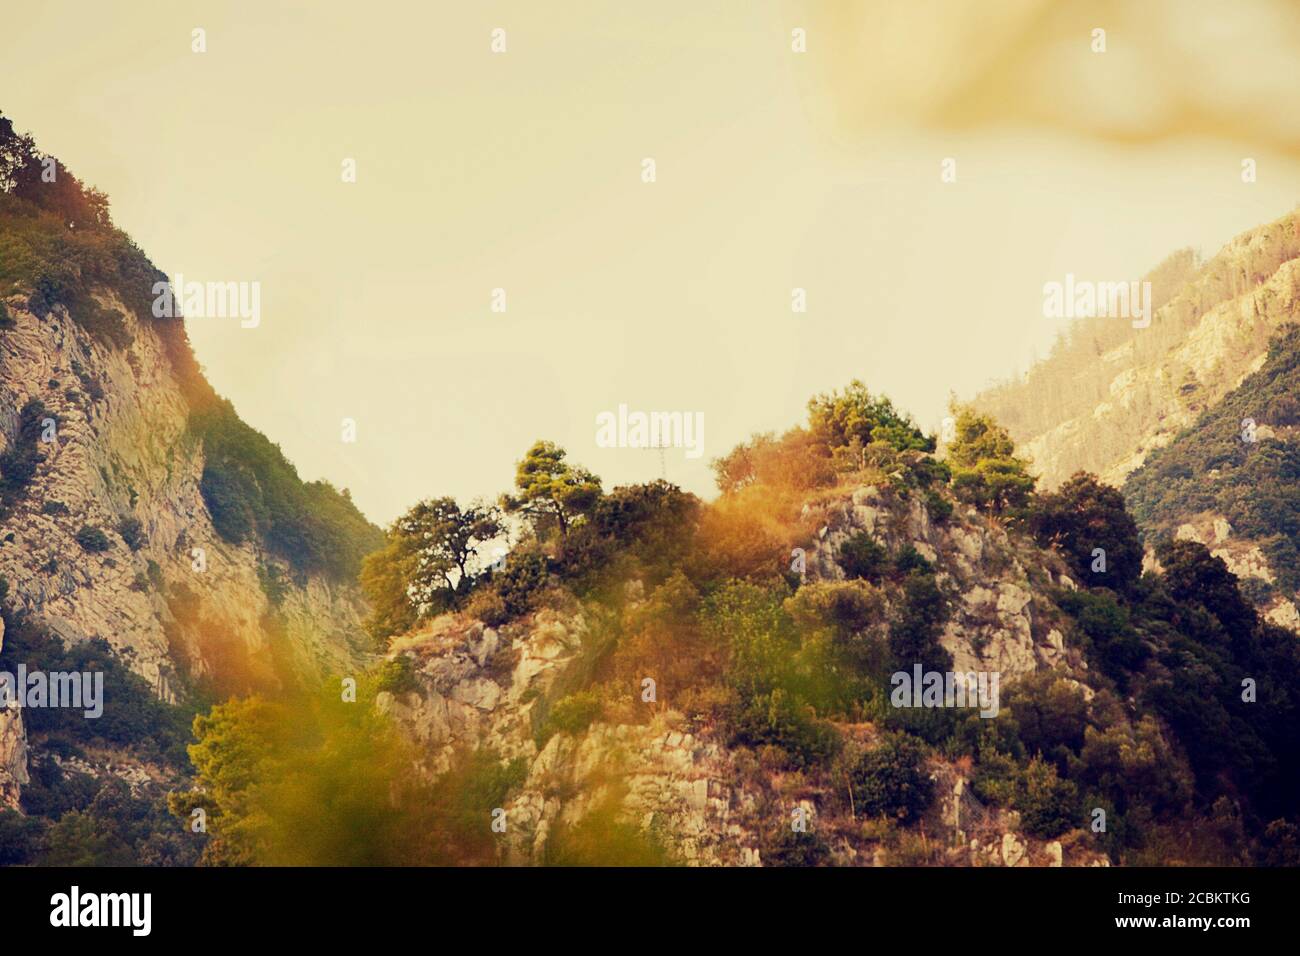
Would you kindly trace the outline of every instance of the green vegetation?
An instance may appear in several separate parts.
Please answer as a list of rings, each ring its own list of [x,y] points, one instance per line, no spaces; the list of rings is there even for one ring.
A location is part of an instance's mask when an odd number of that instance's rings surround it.
[[[84,550],[94,553],[108,551],[111,542],[100,528],[90,525],[84,525],[76,532],[75,539]]]
[[[20,412],[17,433],[7,449],[0,457],[0,514],[8,512],[23,496],[44,456],[40,450],[40,440],[45,428],[45,421],[53,418],[40,401],[33,399],[26,402]]]
[[[956,414],[955,437],[946,450],[948,460],[952,467],[952,486],[958,497],[997,514],[1024,508],[1034,487],[1034,479],[1028,473],[1026,463],[1014,456],[1014,443],[1007,431],[987,416],[979,414],[969,407],[953,406],[952,411]]]
[[[1206,513],[1223,516],[1233,528],[1233,535],[1258,541],[1281,585],[1291,593],[1300,592],[1300,499],[1295,490],[1300,477],[1300,443],[1294,431],[1300,420],[1300,327],[1291,324],[1280,331],[1271,344],[1264,365],[1161,450],[1154,451],[1125,484],[1124,494],[1139,524],[1154,541],[1169,540],[1181,523]]]
[[[229,402],[217,399],[208,409],[191,413],[189,430],[203,442],[205,464],[199,487],[216,529],[225,540],[237,544],[253,538],[262,541],[271,552],[285,559],[299,574],[319,573],[335,580],[355,580],[364,556],[382,544],[382,533],[365,519],[353,504],[347,491],[340,492],[326,481],[304,483],[277,445],[239,419]]]
[[[876,746],[864,753],[848,772],[848,781],[857,810],[869,816],[882,815],[901,822],[913,821],[928,807],[933,797],[933,785],[924,767],[925,745],[907,733],[886,734]]]

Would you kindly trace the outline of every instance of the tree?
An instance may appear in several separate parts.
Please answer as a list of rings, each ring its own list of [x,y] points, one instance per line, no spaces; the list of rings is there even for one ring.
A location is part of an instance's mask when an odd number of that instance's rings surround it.
[[[952,466],[954,491],[965,500],[999,515],[1008,509],[1024,507],[1036,481],[1027,473],[1027,463],[1014,456],[1014,444],[1008,432],[989,417],[978,413],[968,406],[960,407],[955,405],[950,409],[956,414],[955,439],[947,446],[947,459]]]
[[[0,115],[0,192],[10,193],[56,215],[71,229],[111,226],[107,196],[99,190],[85,186],[60,162],[39,150],[30,134],[19,135],[15,132],[11,121]]]
[[[909,449],[929,452],[935,449],[934,439],[924,435],[906,414],[898,412],[886,396],[873,397],[861,381],[854,379],[844,391],[815,396],[808,403],[809,425],[812,435],[832,450],[848,446],[856,439],[862,447],[874,441],[887,442],[900,451]]]
[[[1136,523],[1127,511],[1123,495],[1116,489],[1103,484],[1094,476],[1080,471],[1055,492],[1042,495],[1033,503],[1029,526],[1041,544],[1056,547],[1062,552],[1081,582],[1108,586],[1119,592],[1128,592],[1141,576],[1143,549]],[[1095,549],[1104,550],[1104,571],[1095,572]]]
[[[408,583],[418,604],[436,605],[440,601],[457,608],[461,596],[471,587],[476,569],[471,565],[480,547],[504,533],[499,510],[491,505],[473,504],[463,509],[450,496],[419,502],[396,522],[397,532],[412,543],[417,559],[414,578]]]
[[[923,742],[905,733],[885,733],[876,747],[864,754],[848,773],[855,805],[868,816],[884,816],[906,823],[920,816],[933,799],[933,784],[924,768],[926,748]]]
[[[415,626],[418,618],[418,611],[408,592],[408,582],[413,577],[416,558],[408,540],[390,533],[389,539],[382,549],[371,554],[363,560],[360,576],[360,585],[371,607],[371,612],[365,623],[366,629],[377,642],[383,642],[387,637],[407,632]]]
[[[502,496],[502,504],[506,511],[523,513],[533,522],[535,530],[542,531],[553,520],[558,526],[562,540],[567,538],[569,527],[578,518],[590,512],[601,497],[601,480],[586,469],[568,464],[565,460],[567,453],[551,441],[538,440],[529,450],[523,459],[517,463],[515,483],[518,494]]]

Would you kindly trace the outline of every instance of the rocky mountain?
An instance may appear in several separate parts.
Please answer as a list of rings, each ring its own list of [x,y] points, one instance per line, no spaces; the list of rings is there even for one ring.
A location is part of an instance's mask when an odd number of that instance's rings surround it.
[[[275,448],[250,429],[211,392],[189,350],[181,320],[153,317],[154,282],[165,279],[95,205],[95,195],[59,166],[65,191],[56,193],[22,172],[34,162],[34,147],[0,119],[0,220],[0,569],[6,619],[40,631],[47,645],[72,647],[99,640],[162,701],[175,704],[255,689],[307,683],[362,667],[369,645],[360,626],[365,606],[355,585],[355,555],[350,576],[304,558],[304,548],[286,546],[287,530],[330,528],[308,512],[309,499],[345,515],[338,524],[369,548],[380,536],[345,498],[323,483],[303,484]],[[29,748],[38,756],[39,740],[26,741],[20,709],[0,714],[0,800],[19,807]],[[261,526],[240,529],[230,517],[255,505]],[[24,663],[0,648],[0,671]]]
[[[546,864],[553,833],[575,827],[613,797],[623,815],[659,837],[669,858],[694,865],[754,865],[789,861],[790,848],[771,836],[795,810],[804,809],[829,862],[842,865],[936,862],[961,865],[1107,865],[1105,851],[1080,831],[1055,841],[1023,833],[1018,812],[985,805],[975,791],[970,763],[936,756],[923,769],[938,795],[919,825],[920,841],[902,840],[872,820],[830,774],[790,771],[735,743],[717,721],[693,713],[683,688],[664,681],[653,704],[641,701],[639,686],[628,686],[623,707],[607,707],[608,718],[560,731],[549,730],[546,716],[580,687],[611,640],[627,639],[654,599],[640,579],[627,582],[616,618],[592,620],[592,611],[564,593],[523,618],[492,627],[465,615],[447,614],[394,641],[389,658],[410,680],[379,695],[378,708],[398,721],[414,742],[430,778],[449,769],[458,750],[483,748],[526,767],[520,786],[502,808],[509,823],[500,851],[502,863]],[[939,591],[955,598],[937,638],[958,671],[999,672],[1006,683],[1036,673],[1051,674],[1061,694],[1076,695],[1081,707],[1093,696],[1087,660],[1071,639],[1071,619],[1045,596],[1050,588],[1075,589],[1065,562],[960,504],[937,520],[923,501],[888,488],[862,484],[803,508],[800,523],[814,529],[805,554],[804,588],[852,586],[839,558],[845,545],[866,535],[892,554],[913,553],[932,564]],[[856,748],[870,748],[886,731],[881,721],[838,722],[835,729]],[[897,611],[896,598],[879,609],[880,621]]]
[[[1243,492],[1230,499],[1225,461],[1237,451],[1256,450],[1251,479],[1260,490],[1279,485],[1294,487],[1292,413],[1276,385],[1297,345],[1293,336],[1274,342],[1300,311],[1300,214],[1294,213],[1239,236],[1208,261],[1199,264],[1190,252],[1178,253],[1151,274],[1155,314],[1149,328],[1136,328],[1124,318],[1093,318],[1076,321],[1051,354],[1022,378],[976,396],[973,405],[1004,423],[1046,488],[1056,487],[1077,471],[1088,471],[1126,490],[1140,524],[1151,540],[1171,535],[1203,542],[1245,581],[1270,618],[1292,628],[1298,623],[1293,522],[1264,503],[1270,496]],[[1195,472],[1173,476],[1171,462]]]

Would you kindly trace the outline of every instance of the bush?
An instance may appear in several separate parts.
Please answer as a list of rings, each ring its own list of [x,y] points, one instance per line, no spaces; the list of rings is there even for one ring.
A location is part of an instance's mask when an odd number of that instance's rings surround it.
[[[327,482],[304,483],[277,445],[239,419],[229,402],[217,399],[211,407],[190,415],[189,430],[203,442],[205,464],[199,487],[217,533],[236,545],[254,537],[300,572],[320,573],[334,580],[354,580],[360,572],[363,557],[384,545],[384,535],[361,515],[345,490],[340,492]]]
[[[120,536],[132,551],[138,551],[146,541],[143,531],[143,524],[138,518],[128,517],[120,521],[117,529]]]
[[[861,529],[843,543],[840,549],[838,559],[840,565],[849,577],[864,579],[873,583],[879,583],[888,568],[889,562],[887,550],[868,532]]]
[[[855,806],[870,816],[882,815],[903,822],[914,820],[928,807],[933,797],[933,784],[923,768],[926,749],[922,742],[906,734],[887,733],[876,747],[866,753],[848,773]]]
[[[12,866],[29,865],[35,862],[43,849],[43,823],[38,819],[22,815],[10,809],[0,809],[0,866]]]
[[[830,850],[824,839],[815,830],[795,831],[788,821],[783,825],[777,826],[767,833],[760,845],[761,860],[765,866],[795,867],[811,867],[823,865],[829,860]]]
[[[829,724],[816,718],[809,707],[800,703],[791,695],[779,688],[751,700],[732,721],[731,742],[756,747],[771,745],[785,751],[791,768],[799,769],[828,763],[841,748],[842,742],[837,731]]]
[[[42,504],[41,513],[48,516],[57,516],[66,515],[70,513],[68,508],[63,502],[55,500],[47,500]]]
[[[384,661],[380,666],[376,686],[377,691],[400,695],[411,692],[418,692],[419,684],[415,676],[413,660],[408,655],[400,655],[393,659]]]
[[[1055,767],[1039,758],[1033,758],[1025,770],[1017,800],[1017,807],[1020,811],[1022,829],[1026,834],[1044,839],[1051,838],[1080,825],[1077,787],[1071,781],[1059,779]]]
[[[39,447],[45,419],[51,417],[42,402],[32,399],[25,404],[20,413],[17,434],[8,448],[0,457],[0,508],[7,509],[20,500],[34,476],[39,463],[44,460]]]
[[[506,623],[510,618],[506,605],[498,591],[491,587],[480,587],[473,592],[465,607],[465,613],[490,627],[498,627]]]
[[[103,552],[108,550],[110,546],[109,540],[102,530],[94,526],[88,525],[83,525],[76,534],[75,538],[78,544],[85,550],[89,552]]]
[[[523,614],[532,609],[537,594],[546,584],[548,576],[546,557],[536,552],[513,553],[509,556],[505,569],[496,578],[494,583],[508,615],[512,618]]]
[[[595,689],[573,693],[557,701],[549,710],[542,731],[542,741],[547,740],[556,733],[581,734],[600,717],[603,711],[603,705]]]

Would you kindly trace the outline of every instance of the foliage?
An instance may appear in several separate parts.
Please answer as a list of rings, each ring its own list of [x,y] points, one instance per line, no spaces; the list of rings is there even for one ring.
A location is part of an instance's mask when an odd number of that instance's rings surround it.
[[[882,815],[903,822],[914,820],[928,807],[933,798],[933,785],[924,767],[926,752],[925,744],[915,738],[903,733],[887,733],[850,768],[848,775],[855,806],[868,816]]]
[[[555,702],[549,709],[541,735],[542,742],[547,740],[556,733],[581,734],[594,722],[600,718],[603,708],[599,694],[592,689],[571,694]]]
[[[1042,545],[1057,547],[1066,558],[1077,580],[1091,585],[1106,586],[1122,592],[1130,591],[1141,576],[1143,551],[1136,523],[1127,511],[1123,497],[1119,491],[1100,482],[1092,475],[1078,473],[1055,492],[1036,497],[1030,511],[1029,526]],[[1096,548],[1104,551],[1104,569],[1094,570]]]
[[[541,538],[554,523],[562,539],[567,537],[570,526],[593,508],[601,495],[600,479],[585,469],[565,462],[566,452],[551,442],[538,440],[517,464],[515,481],[516,495],[502,496],[502,506],[508,511],[521,513],[528,517]]]
[[[24,404],[20,412],[17,434],[0,458],[0,512],[7,512],[21,499],[34,476],[38,465],[45,459],[39,448],[45,420],[52,417],[40,400],[32,399]]]
[[[82,548],[89,552],[102,552],[108,550],[110,546],[109,540],[101,528],[90,525],[84,525],[76,532],[75,539]]]
[[[897,450],[934,451],[934,438],[928,438],[915,426],[910,417],[895,410],[889,399],[883,396],[873,397],[861,381],[855,379],[843,392],[835,391],[815,397],[808,402],[809,431],[814,438],[831,450],[848,446],[856,439],[861,446],[877,441],[884,441]]]
[[[211,406],[190,415],[190,431],[203,442],[205,464],[199,487],[216,529],[223,539],[236,544],[255,538],[301,573],[319,573],[334,580],[355,580],[364,556],[382,545],[382,534],[359,513],[346,490],[341,492],[325,481],[304,483],[278,447],[238,418],[229,402],[217,399]]]
[[[1233,535],[1259,542],[1282,586],[1293,592],[1300,591],[1300,498],[1294,491],[1300,476],[1300,442],[1290,430],[1297,424],[1296,395],[1300,393],[1300,326],[1290,324],[1280,330],[1271,344],[1263,366],[1162,448],[1150,453],[1144,464],[1129,477],[1123,490],[1138,522],[1154,539],[1168,539],[1182,523],[1203,514],[1223,515],[1233,529]],[[1256,423],[1255,441],[1242,440],[1252,434],[1245,421]]]
[[[951,409],[956,416],[955,437],[945,451],[952,470],[952,487],[957,496],[996,515],[1025,507],[1035,483],[1028,473],[1026,463],[1014,455],[1014,443],[1007,431],[987,416],[979,414],[971,408],[955,406]]]
[[[137,551],[145,544],[147,540],[143,532],[143,523],[135,517],[125,517],[118,523],[117,530],[119,535],[132,551]]]
[[[81,709],[62,707],[29,708],[23,715],[27,731],[79,746],[131,746],[142,756],[175,765],[183,765],[190,710],[160,701],[146,681],[126,668],[105,640],[97,638],[65,647],[63,640],[34,621],[28,614],[3,607],[4,643],[0,650],[0,671],[13,674],[23,663],[29,672],[103,674],[102,714],[96,719],[86,719]]]

